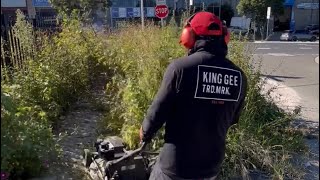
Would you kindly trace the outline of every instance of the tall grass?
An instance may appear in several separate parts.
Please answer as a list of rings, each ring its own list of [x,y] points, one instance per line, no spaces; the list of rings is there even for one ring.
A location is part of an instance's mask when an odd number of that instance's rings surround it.
[[[153,25],[149,25],[143,30],[134,26],[123,29],[116,34],[110,35],[108,44],[110,44],[108,52],[113,55],[109,62],[115,69],[113,79],[107,85],[106,91],[109,102],[107,111],[101,126],[105,134],[112,134],[121,135],[127,144],[129,148],[136,148],[139,144],[139,128],[142,122],[146,112],[153,99],[162,79],[162,76],[167,65],[174,59],[186,55],[186,51],[178,44],[178,40],[180,29],[174,26],[168,26],[161,29]],[[270,98],[261,95],[261,89],[263,85],[260,79],[260,75],[259,70],[254,69],[252,65],[253,60],[251,55],[244,43],[233,39],[229,45],[229,58],[242,68],[248,77],[248,89],[245,108],[241,116],[239,123],[230,129],[227,138],[227,144],[226,157],[220,175],[220,179],[227,179],[233,176],[247,176],[250,170],[262,170],[268,172],[276,179],[282,179],[286,176],[295,178],[299,176],[298,171],[292,169],[289,165],[290,153],[303,150],[302,139],[301,135],[289,129],[289,124],[297,114],[289,114],[276,107]],[[161,130],[152,142],[152,148],[157,149],[163,144],[163,130]]]
[[[36,50],[25,62],[26,69],[16,69],[11,76],[7,76],[6,71],[2,71],[1,94],[1,139],[2,143],[1,156],[1,171],[10,173],[12,178],[38,175],[47,165],[47,161],[57,153],[52,127],[58,120],[60,115],[66,112],[73,104],[88,94],[91,84],[102,71],[109,77],[105,92],[107,101],[105,117],[101,122],[101,133],[109,135],[113,134],[122,136],[129,148],[137,148],[139,141],[139,128],[147,110],[153,99],[159,87],[165,68],[174,59],[186,55],[186,51],[178,43],[178,38],[181,30],[173,25],[161,28],[149,24],[143,31],[133,24],[113,34],[96,33],[91,28],[85,27],[73,17],[63,23],[62,31],[51,37],[43,35],[35,38],[33,30],[29,28],[23,29],[25,21],[17,24],[16,36],[22,40],[22,44]],[[246,105],[239,122],[228,131],[226,156],[221,173],[221,178],[227,178],[238,175],[246,175],[247,170],[256,169],[267,171],[272,174],[275,179],[281,179],[286,176],[297,177],[295,172],[288,165],[290,152],[296,152],[303,149],[300,135],[288,128],[289,123],[295,115],[286,113],[277,108],[270,99],[261,95],[260,90],[262,86],[259,71],[254,70],[250,64],[252,58],[241,42],[234,40],[230,44],[229,57],[244,70],[248,77],[249,88],[246,100]],[[161,130],[152,143],[154,149],[158,149],[163,143],[163,130]],[[1,46],[1,51],[5,50]]]
[[[5,71],[8,67],[1,67],[1,75],[2,77],[1,86],[1,172],[9,173],[11,179],[25,178],[38,175],[42,170],[47,169],[53,159],[54,161],[60,150],[55,141],[58,138],[53,135],[52,129],[59,121],[59,116],[69,110],[72,105],[80,99],[86,98],[90,89],[90,81],[94,78],[95,74],[100,72],[105,66],[99,63],[104,57],[105,59],[103,41],[97,37],[92,29],[84,29],[79,21],[72,19],[64,22],[61,33],[49,37],[42,33],[34,32],[22,13],[18,11],[18,19],[14,27],[14,36],[20,40],[22,48],[26,49],[26,58],[24,62],[24,68],[13,67],[13,71]],[[1,54],[7,53],[1,47]]]

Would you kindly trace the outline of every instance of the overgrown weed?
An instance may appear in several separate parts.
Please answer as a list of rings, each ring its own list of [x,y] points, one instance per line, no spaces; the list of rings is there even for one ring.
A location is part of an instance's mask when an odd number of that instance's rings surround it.
[[[121,135],[127,144],[129,148],[137,148],[139,144],[139,130],[145,114],[155,95],[161,82],[163,73],[167,65],[174,59],[182,56],[186,54],[185,50],[178,44],[179,30],[176,26],[169,26],[162,28],[150,25],[143,30],[133,25],[121,31],[116,35],[111,35],[109,40],[110,46],[110,52],[114,55],[111,61],[115,69],[112,81],[107,84],[106,93],[106,97],[109,102],[105,118],[102,122],[102,126],[107,134]],[[229,58],[243,69],[248,77],[248,89],[245,107],[238,124],[232,127],[229,131],[227,138],[227,143],[226,158],[223,164],[220,176],[221,179],[227,179],[233,176],[247,176],[251,170],[261,170],[270,173],[274,179],[282,179],[286,177],[296,178],[301,176],[300,172],[292,168],[289,163],[290,153],[303,151],[302,135],[289,128],[289,123],[296,117],[297,113],[287,113],[278,108],[273,102],[271,98],[261,95],[261,89],[263,85],[259,69],[254,68],[252,64],[253,60],[252,56],[244,42],[233,39],[229,45]],[[157,149],[162,145],[163,130],[161,130],[152,142],[152,148]]]

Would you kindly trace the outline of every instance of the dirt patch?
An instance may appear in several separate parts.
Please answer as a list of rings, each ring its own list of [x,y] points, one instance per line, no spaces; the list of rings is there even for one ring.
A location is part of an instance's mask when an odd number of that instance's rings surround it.
[[[63,136],[61,140],[57,143],[62,147],[62,153],[60,157],[57,162],[52,162],[48,170],[43,177],[31,179],[34,180],[60,180],[64,179],[73,180],[85,180],[90,179],[86,174],[86,170],[82,164],[82,157],[83,149],[88,147],[92,148],[97,136],[96,129],[97,131],[97,121],[102,117],[102,113],[95,110],[91,104],[87,102],[79,102],[67,116],[61,118],[61,124],[59,124],[55,134],[58,135]]]
[[[96,106],[96,102],[102,102],[105,98],[104,90],[106,78],[104,73],[92,86],[91,98],[83,99],[74,105],[66,116],[62,116],[55,127],[54,134],[59,138],[58,143],[62,150],[61,155],[57,160],[57,161],[49,163],[48,171],[43,173],[43,175],[39,177],[31,179],[29,180],[90,180],[87,170],[82,163],[82,156],[84,148],[92,149],[98,135],[98,130],[97,126],[99,121],[103,116],[103,112]]]

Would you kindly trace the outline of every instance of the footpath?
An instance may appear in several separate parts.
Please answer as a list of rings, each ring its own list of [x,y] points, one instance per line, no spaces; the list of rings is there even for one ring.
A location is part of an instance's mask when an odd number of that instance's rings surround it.
[[[87,99],[83,99],[74,105],[71,109],[69,113],[65,116],[60,117],[60,121],[54,131],[54,134],[62,139],[58,141],[58,143],[62,150],[60,158],[55,162],[49,162],[48,167],[49,170],[39,177],[30,179],[31,180],[92,180],[88,175],[87,169],[83,166],[82,162],[83,158],[82,157],[84,149],[93,149],[94,142],[96,142],[98,134],[99,134],[98,129],[99,120],[103,117],[103,113],[98,109],[97,102],[102,102],[105,97],[104,93],[105,81],[105,77],[102,75],[93,86],[94,86],[91,91],[91,97]]]
[[[301,118],[296,120],[292,124],[293,128],[302,132],[304,136],[304,140],[309,150],[307,156],[301,154],[293,157],[293,164],[300,168],[302,168],[305,172],[304,180],[315,180],[319,179],[319,119],[318,122],[313,121],[309,121]],[[300,106],[299,102],[301,98],[299,96],[293,89],[277,82],[269,79],[264,79],[266,80],[266,84],[263,89],[263,93],[266,93],[268,90],[273,89],[270,95],[277,105],[279,107],[283,109],[288,112],[292,111],[295,107]],[[305,109],[301,109],[302,111]]]

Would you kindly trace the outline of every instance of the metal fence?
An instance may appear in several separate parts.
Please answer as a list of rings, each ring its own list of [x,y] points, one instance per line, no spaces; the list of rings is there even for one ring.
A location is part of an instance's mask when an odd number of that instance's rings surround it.
[[[15,36],[12,28],[14,25],[16,20],[15,15],[11,14],[1,14],[1,67],[6,67],[12,69],[12,68],[16,68],[20,69],[25,67],[23,65],[26,59],[26,55],[27,55],[24,49],[21,45],[20,40]],[[36,17],[35,19],[25,19],[28,20],[33,26],[35,31],[45,31],[51,33],[57,31],[58,27],[57,23],[56,18],[55,16],[49,16],[45,17],[37,16]]]

